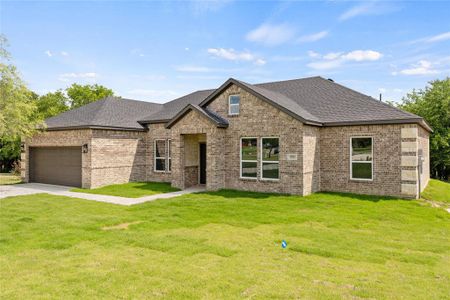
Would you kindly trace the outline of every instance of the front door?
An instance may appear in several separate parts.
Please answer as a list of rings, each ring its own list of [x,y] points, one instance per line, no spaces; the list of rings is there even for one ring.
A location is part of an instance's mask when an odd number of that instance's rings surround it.
[[[206,184],[206,143],[200,143],[199,146],[199,151],[200,155],[199,162],[199,183],[202,184]]]

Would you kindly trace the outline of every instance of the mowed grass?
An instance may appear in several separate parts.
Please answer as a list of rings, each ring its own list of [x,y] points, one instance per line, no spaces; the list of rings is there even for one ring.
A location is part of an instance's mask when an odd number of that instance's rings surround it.
[[[11,173],[0,173],[0,185],[7,185],[21,183],[21,180],[20,176],[9,174]]]
[[[429,183],[424,191],[421,195],[423,199],[441,202],[450,203],[450,183],[434,179],[430,179]]]
[[[306,197],[249,193],[233,191],[222,191],[213,193],[192,194],[128,207],[45,194],[7,198],[0,201],[0,299],[79,299],[142,299],[146,298],[185,299],[237,299],[242,298],[273,299],[299,298],[306,299],[450,299],[450,214],[439,208],[433,208],[425,202],[343,194],[316,194]],[[281,248],[281,240],[287,240],[287,249]]]
[[[99,188],[93,189],[87,189],[75,188],[70,191],[76,192],[96,194],[118,196],[122,197],[135,198],[152,195],[171,192],[180,191],[177,188],[171,187],[170,183],[158,182],[129,182],[131,183],[119,184],[111,185]]]

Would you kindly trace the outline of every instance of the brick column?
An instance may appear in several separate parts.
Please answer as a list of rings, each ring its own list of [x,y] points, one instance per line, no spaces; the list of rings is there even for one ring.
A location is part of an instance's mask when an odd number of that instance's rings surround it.
[[[401,129],[401,194],[406,197],[411,198],[418,198],[419,194],[418,169],[418,130],[417,126],[415,127],[405,127]]]

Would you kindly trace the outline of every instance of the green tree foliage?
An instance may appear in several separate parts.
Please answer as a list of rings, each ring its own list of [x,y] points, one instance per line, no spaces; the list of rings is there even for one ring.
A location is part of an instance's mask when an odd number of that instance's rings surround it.
[[[5,36],[0,36],[0,149],[0,167],[2,170],[10,168],[13,161],[17,160],[20,154],[18,150],[20,147],[20,138],[30,136],[36,129],[38,125],[42,124],[42,120],[37,114],[37,108],[36,103],[37,95],[28,89],[22,80],[15,66],[10,63],[10,53],[6,50],[7,42]]]
[[[113,96],[114,94],[112,90],[105,87],[101,85],[96,84],[90,85],[80,85],[75,83],[65,90],[70,100],[70,108],[73,109],[87,104],[109,96]]]
[[[68,102],[69,104],[69,100],[63,90],[59,90],[55,92],[51,92],[39,97],[37,104],[37,110],[39,115],[44,119],[57,115],[69,109]]]
[[[424,118],[433,129],[433,132],[430,137],[430,150],[431,172],[432,177],[444,180],[449,180],[450,174],[450,77],[445,78],[447,79],[431,81],[425,89],[415,90],[405,96],[399,106],[402,109],[418,115]]]

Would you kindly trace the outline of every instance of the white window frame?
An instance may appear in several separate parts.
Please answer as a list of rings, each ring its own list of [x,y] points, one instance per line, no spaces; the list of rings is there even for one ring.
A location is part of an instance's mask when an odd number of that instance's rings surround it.
[[[280,147],[280,138],[276,136],[272,136],[268,137],[267,136],[265,137],[261,137],[260,140],[260,176],[261,180],[268,181],[279,181],[280,179],[280,154],[278,161],[264,161],[263,158],[263,139],[274,139],[274,138],[278,139],[278,142],[279,146],[277,147]],[[278,178],[264,178],[263,175],[263,167],[264,163],[269,163],[278,164]]]
[[[258,178],[258,173],[257,171],[256,177],[246,177],[242,176],[242,163],[245,162],[252,162],[252,163],[256,162],[256,168],[258,171],[258,153],[256,159],[257,160],[243,160],[242,157],[242,140],[245,139],[256,139],[256,149],[258,152],[258,137],[241,137],[239,142],[240,144],[240,152],[239,150],[240,156],[240,162],[239,160],[240,166],[240,179],[253,180],[257,180]]]
[[[171,139],[167,139],[166,144],[167,142],[167,153],[166,151],[167,158],[166,165],[166,169],[168,173],[171,173],[171,153],[172,141]]]
[[[350,160],[349,158],[350,164],[350,179],[356,181],[373,181],[374,175],[374,165],[373,144],[373,137],[371,136],[352,136],[349,141],[350,145]],[[356,138],[370,138],[371,140],[371,154],[372,160],[370,161],[353,161],[352,158],[353,154],[352,139]],[[360,163],[370,163],[371,165],[371,177],[370,179],[360,178],[353,178],[353,174],[352,167],[353,162]]]
[[[162,173],[166,172],[167,168],[167,140],[165,139],[155,139],[154,142],[153,156],[154,158],[154,172]],[[164,141],[165,148],[166,152],[164,157],[156,157],[156,149],[157,149],[156,145],[158,141]],[[157,159],[164,159],[165,161],[165,166],[164,170],[157,170],[156,168],[157,164],[156,163]]]
[[[240,111],[240,108],[241,98],[239,94],[231,94],[233,95],[229,95],[228,100],[228,115],[232,116],[236,116],[239,115]],[[231,97],[233,97],[234,96],[238,96],[239,98],[239,103],[237,104],[231,104]],[[232,113],[231,111],[231,107],[233,106],[237,106],[239,112],[237,113]]]

